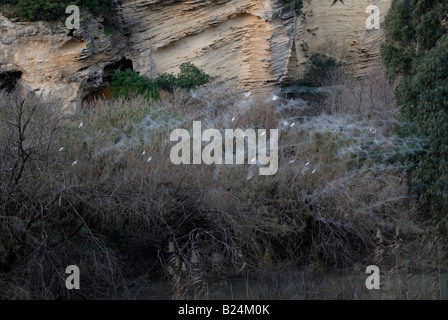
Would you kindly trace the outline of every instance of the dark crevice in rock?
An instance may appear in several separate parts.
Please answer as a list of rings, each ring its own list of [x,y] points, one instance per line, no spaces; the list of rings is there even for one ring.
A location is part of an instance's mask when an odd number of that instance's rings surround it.
[[[123,58],[116,62],[109,64],[105,66],[101,75],[101,83],[96,86],[91,86],[93,87],[83,100],[85,102],[89,102],[93,101],[97,99],[112,99],[113,97],[112,92],[110,88],[111,83],[113,74],[117,71],[123,71],[129,69],[133,70],[133,63],[130,59]]]
[[[103,83],[108,83],[106,84],[110,85],[112,78],[113,74],[117,71],[123,71],[127,69],[129,69],[133,70],[133,63],[130,59],[123,58],[122,59],[114,63],[105,66],[103,72]]]
[[[22,75],[22,71],[0,71],[0,90],[6,90],[6,92],[11,92],[15,90],[20,79]]]

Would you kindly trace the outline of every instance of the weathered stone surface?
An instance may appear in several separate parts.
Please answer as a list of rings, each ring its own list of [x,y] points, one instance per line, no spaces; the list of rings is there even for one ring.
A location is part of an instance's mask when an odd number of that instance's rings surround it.
[[[5,17],[0,15],[0,71],[21,71],[20,89],[21,93],[33,92],[44,100],[53,99],[60,103],[62,108],[67,108],[71,110],[80,105],[83,97],[101,86],[103,70],[106,66],[121,59],[120,49],[123,45],[119,37],[105,36],[101,26],[96,19],[87,19],[87,24],[79,34],[69,35],[69,31],[60,23],[52,24],[41,22],[36,23],[18,22],[12,22]]]
[[[344,1],[344,5],[339,2],[330,7],[331,2],[327,1],[304,0],[303,14],[297,21],[294,39],[294,48],[296,55],[290,63],[288,78],[293,79],[301,78],[305,72],[309,59],[314,53],[323,52],[338,58],[355,76],[365,76],[381,67],[380,56],[380,46],[384,38],[384,31],[383,27],[384,19],[391,6],[391,0],[356,0]],[[367,30],[366,21],[370,14],[366,12],[367,7],[372,4],[378,6],[380,10],[380,30]]]
[[[274,83],[281,79],[285,72],[295,26],[295,18],[292,10],[284,10],[281,2],[269,0],[208,1],[204,0],[188,1],[164,1],[126,0],[122,2],[120,13],[128,31],[127,35],[132,46],[130,57],[134,62],[136,70],[151,76],[166,72],[178,72],[179,65],[183,62],[189,61],[206,71],[216,82],[236,82],[246,90],[262,90],[267,83]]]
[[[303,76],[310,56],[316,52],[325,51],[339,58],[358,75],[365,75],[378,66],[379,46],[384,36],[382,30],[367,30],[364,23],[368,15],[365,11],[371,0],[353,0],[330,7],[330,2],[322,0],[304,0],[303,15],[296,17],[293,10],[278,0],[124,0],[116,3],[115,9],[117,26],[113,35],[105,35],[101,25],[94,19],[85,17],[84,27],[73,36],[60,24],[12,22],[0,14],[0,71],[19,71],[23,73],[20,83],[23,90],[35,92],[46,99],[53,98],[61,99],[63,106],[73,110],[89,94],[105,86],[107,77],[123,58],[131,60],[135,70],[150,77],[166,72],[178,72],[179,65],[184,62],[191,62],[203,69],[217,82],[229,82],[239,85],[241,89],[269,94],[281,81],[299,79]],[[383,19],[388,9],[390,1],[380,0],[375,3],[380,7]]]

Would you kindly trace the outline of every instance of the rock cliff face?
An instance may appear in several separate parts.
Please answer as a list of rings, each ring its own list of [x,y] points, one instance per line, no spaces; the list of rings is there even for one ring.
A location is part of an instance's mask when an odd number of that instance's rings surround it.
[[[384,31],[383,27],[384,19],[390,9],[392,1],[388,0],[354,0],[344,1],[345,5],[338,3],[330,7],[331,2],[324,0],[304,0],[303,13],[297,20],[295,31],[293,51],[288,69],[288,79],[300,79],[304,75],[309,59],[314,53],[323,52],[335,57],[340,61],[356,76],[367,76],[381,67],[380,56],[380,46],[384,38]],[[380,30],[367,30],[366,21],[372,13],[366,13],[366,9],[370,4],[379,7],[380,19]]]
[[[285,9],[280,1],[262,0],[231,0],[223,1],[199,0],[193,1],[127,0],[122,3],[120,13],[128,30],[127,35],[133,48],[129,57],[135,64],[135,69],[151,76],[164,72],[177,72],[181,62],[189,61],[203,69],[217,81],[238,83],[245,89],[261,89],[265,84],[279,81],[286,71],[288,57],[293,39],[296,19],[292,10]]]
[[[331,2],[324,0],[304,0],[303,14],[298,16],[285,0],[122,0],[115,5],[115,32],[111,35],[106,35],[100,23],[92,18],[84,17],[83,29],[71,34],[60,24],[13,22],[0,15],[0,71],[21,72],[20,87],[25,91],[32,91],[47,99],[51,97],[62,99],[64,106],[73,109],[80,106],[83,99],[89,94],[106,86],[114,70],[130,67],[139,72],[152,77],[164,72],[178,72],[179,65],[184,62],[192,62],[212,76],[212,80],[219,83],[234,83],[243,89],[268,94],[281,82],[297,80],[303,77],[309,58],[314,52],[325,51],[340,59],[358,75],[365,75],[378,65],[375,61],[379,55],[379,46],[383,38],[382,30],[367,30],[364,23],[368,15],[365,11],[371,1],[353,0],[330,7]],[[389,7],[390,1],[382,0],[372,3],[379,6],[383,19]]]
[[[86,94],[97,89],[102,83],[102,77],[107,66],[112,65],[121,59],[120,52],[122,41],[110,36],[105,36],[100,24],[94,19],[88,19],[88,23],[79,35],[73,36],[69,35],[69,31],[60,24],[13,22],[0,15],[0,73],[22,72],[19,82],[19,90],[23,95],[32,92],[46,100],[54,100],[61,104],[61,107],[71,110],[78,106]]]

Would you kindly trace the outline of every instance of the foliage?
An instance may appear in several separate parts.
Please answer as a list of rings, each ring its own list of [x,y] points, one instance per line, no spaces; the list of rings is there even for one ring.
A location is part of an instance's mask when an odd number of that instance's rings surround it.
[[[155,79],[155,81],[159,87],[159,88],[164,90],[171,91],[177,86],[177,78],[174,74],[170,73],[166,73],[162,74]]]
[[[427,204],[433,214],[439,231],[447,232],[447,216],[444,210],[448,205],[448,138],[446,134],[448,130],[448,102],[446,98],[448,94],[448,35],[446,24],[448,5],[445,1],[412,0],[407,7],[397,4],[386,18],[386,40],[382,48],[382,56],[388,72],[388,77],[392,81],[398,76],[404,77],[396,90],[397,99],[402,108],[403,122],[400,132],[403,136],[418,136],[426,140],[426,151],[411,159],[414,165],[411,176],[414,189],[419,193],[421,201]]]
[[[253,278],[266,270],[272,270],[264,279],[304,268],[318,274],[324,267],[352,268],[353,262],[372,261],[376,230],[380,228],[391,246],[384,246],[385,264],[393,257],[390,267],[400,266],[404,258],[419,263],[429,254],[419,230],[427,225],[414,223],[416,207],[396,169],[373,161],[394,141],[388,133],[391,104],[379,98],[368,125],[357,117],[321,115],[317,118],[308,116],[307,105],[288,100],[281,110],[273,100],[260,97],[247,101],[246,108],[240,108],[241,91],[227,87],[210,85],[199,88],[194,98],[186,89],[162,95],[157,102],[140,96],[110,101],[98,100],[70,116],[61,113],[60,103],[26,102],[19,96],[0,98],[0,270],[0,298],[22,298],[27,294],[36,298],[93,298],[104,297],[123,298],[121,289],[141,278],[142,289],[165,276],[171,276],[176,297],[194,297],[184,292],[189,288],[200,289],[207,280],[226,278],[240,274]],[[282,132],[279,142],[279,170],[276,176],[259,177],[252,166],[224,166],[218,171],[205,166],[175,166],[168,157],[173,144],[169,139],[171,130],[190,127],[193,121],[200,120],[215,128],[228,128],[234,115],[239,128],[276,128],[287,119],[297,124]],[[78,265],[82,271],[83,292],[66,290],[65,279],[60,276],[69,264]],[[145,78],[129,70],[117,79],[127,85],[145,84]],[[375,124],[379,134],[367,137],[369,127]],[[357,154],[359,165],[354,169],[352,154]],[[401,237],[394,242],[398,225]]]
[[[303,6],[303,0],[283,0],[283,3],[292,7],[297,14],[300,14]]]
[[[385,22],[386,38],[381,50],[383,59],[388,69],[388,75],[390,79],[394,79],[397,75],[407,75],[413,73],[413,66],[418,59],[424,56],[427,52],[433,48],[442,35],[446,32],[446,29],[442,28],[441,24],[446,15],[448,5],[443,1],[413,0],[408,7],[397,3],[388,15]]]
[[[113,76],[111,84],[113,89],[113,93],[115,97],[125,97],[127,98],[133,95],[142,95],[148,98],[159,98],[159,89],[156,83],[139,74],[131,69],[128,69],[124,71],[116,71]]]
[[[155,81],[161,89],[172,91],[176,87],[189,90],[195,88],[196,88],[209,82],[209,76],[205,72],[194,65],[188,62],[180,65],[180,73],[176,76],[171,73],[165,73],[156,78]]]
[[[13,4],[15,7],[15,14],[22,19],[32,21],[52,21],[63,20],[66,16],[65,10],[68,5],[77,5],[82,9],[88,10],[95,15],[99,15],[108,12],[112,5],[112,0],[19,0],[15,3],[10,0],[0,0],[0,4]]]
[[[148,98],[159,98],[159,89],[166,90],[172,92],[175,88],[179,88],[189,90],[205,84],[209,81],[209,76],[191,63],[183,63],[180,67],[180,73],[176,76],[171,73],[165,73],[152,80],[145,77],[132,70],[128,69],[124,71],[116,71],[113,76],[111,86],[115,97],[123,97],[127,98],[134,95],[142,95]]]
[[[177,86],[184,89],[192,89],[204,84],[206,84],[209,80],[209,75],[205,74],[202,70],[190,63],[184,63],[180,65],[180,72],[177,77]]]
[[[305,81],[314,85],[315,86],[326,86],[332,84],[330,80],[333,74],[337,73],[339,68],[339,64],[336,59],[326,54],[322,53],[314,53],[310,59],[311,63],[309,67],[305,76]]]
[[[89,11],[96,15],[99,15],[103,13],[108,11],[112,6],[112,1],[114,0],[79,0],[75,1],[79,4],[79,6],[87,8]]]

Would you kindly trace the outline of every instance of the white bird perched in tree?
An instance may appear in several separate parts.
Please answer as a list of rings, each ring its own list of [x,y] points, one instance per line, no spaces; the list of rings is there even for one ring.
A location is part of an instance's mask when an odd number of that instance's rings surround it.
[[[77,160],[76,160],[72,163],[72,167],[73,166],[77,165],[79,161]]]
[[[235,120],[235,117],[233,117],[231,121],[232,122],[236,121]]]
[[[58,152],[62,152],[64,149],[64,147],[61,147],[58,151]]]
[[[251,93],[250,91],[248,92],[246,92],[245,95],[246,97],[250,97]]]
[[[147,159],[147,163],[151,162],[152,161],[152,157],[150,157]]]
[[[143,150],[142,155],[145,155],[146,154],[146,150]]]
[[[278,96],[274,95],[273,94],[272,99],[274,101],[276,101],[280,98]]]
[[[295,126],[295,122],[293,122],[290,126],[290,127],[294,127]]]
[[[83,123],[82,120],[78,127],[79,130],[83,125]]]

